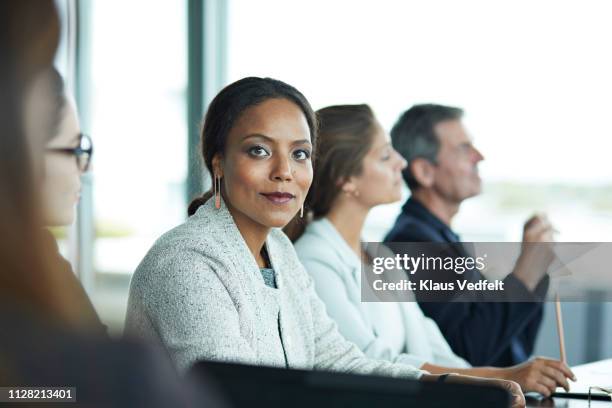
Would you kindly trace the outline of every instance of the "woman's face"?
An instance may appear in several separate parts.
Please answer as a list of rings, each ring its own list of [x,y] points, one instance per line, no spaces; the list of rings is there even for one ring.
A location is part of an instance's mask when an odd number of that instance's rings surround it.
[[[75,156],[69,153],[52,151],[48,149],[76,148],[80,142],[79,134],[80,130],[75,108],[71,103],[67,101],[63,110],[58,134],[47,143],[44,159],[44,172],[42,184],[42,201],[44,213],[44,220],[47,226],[65,226],[71,224],[74,220],[74,213],[75,205],[79,199],[81,184],[80,178],[81,174]]]
[[[393,149],[389,136],[378,122],[376,122],[372,144],[362,163],[362,170],[359,176],[354,176],[350,178],[349,182],[353,191],[358,192],[358,194],[354,194],[355,199],[359,200],[367,209],[377,205],[395,202],[401,199],[401,195],[402,177],[401,172],[408,165],[398,152]]]
[[[242,221],[251,222],[267,228],[284,227],[299,212],[312,182],[313,172],[311,159],[312,147],[309,128],[305,115],[297,105],[285,99],[275,98],[249,108],[243,112],[229,133],[224,156],[217,156],[214,161],[215,171],[223,176],[222,187],[225,201],[230,209],[237,223]]]

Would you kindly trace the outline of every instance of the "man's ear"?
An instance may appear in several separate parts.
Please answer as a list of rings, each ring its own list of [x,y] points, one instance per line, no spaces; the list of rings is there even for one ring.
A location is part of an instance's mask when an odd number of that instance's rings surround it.
[[[213,157],[212,162],[212,167],[214,174],[218,177],[222,178],[223,176],[223,170],[222,161],[223,163],[222,157],[220,153],[218,153]]]
[[[411,173],[420,186],[427,188],[431,187],[433,185],[435,176],[435,169],[433,164],[429,160],[422,158],[415,158],[410,164],[410,169]]]

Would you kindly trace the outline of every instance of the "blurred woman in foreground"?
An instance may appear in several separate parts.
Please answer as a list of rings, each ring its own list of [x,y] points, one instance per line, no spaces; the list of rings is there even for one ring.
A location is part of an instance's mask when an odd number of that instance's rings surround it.
[[[0,147],[0,323],[2,327],[0,338],[0,385],[16,387],[76,387],[71,391],[77,405],[127,407],[201,406],[202,401],[214,403],[215,395],[204,396],[179,385],[175,374],[164,361],[137,343],[109,341],[101,331],[101,325],[84,292],[72,274],[58,258],[55,246],[49,244],[49,236],[42,231],[53,220],[47,216],[58,213],[40,205],[41,200],[61,196],[56,190],[70,180],[61,174],[64,165],[47,155],[62,154],[77,147],[63,144],[62,135],[53,124],[66,123],[57,113],[61,111],[54,90],[58,78],[51,65],[59,37],[59,20],[52,0],[0,1]],[[70,219],[61,219],[61,224],[70,223]],[[72,158],[70,163],[77,168]]]

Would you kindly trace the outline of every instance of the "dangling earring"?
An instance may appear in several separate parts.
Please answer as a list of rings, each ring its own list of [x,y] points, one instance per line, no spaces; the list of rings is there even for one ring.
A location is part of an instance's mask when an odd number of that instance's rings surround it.
[[[304,205],[302,205],[300,211],[300,218],[303,218],[304,210]]]
[[[214,180],[214,187],[215,203],[215,207],[216,209],[220,209],[221,205],[220,188],[221,190],[221,178],[215,175]]]

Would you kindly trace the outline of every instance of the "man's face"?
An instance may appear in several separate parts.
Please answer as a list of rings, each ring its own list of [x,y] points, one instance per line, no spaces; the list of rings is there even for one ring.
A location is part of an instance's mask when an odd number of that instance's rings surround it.
[[[473,146],[472,142],[460,120],[448,120],[439,123],[433,128],[440,142],[440,147],[435,168],[433,187],[436,192],[446,200],[459,203],[468,198],[479,194],[481,190],[481,180],[478,173],[477,164],[484,159],[483,155]]]

